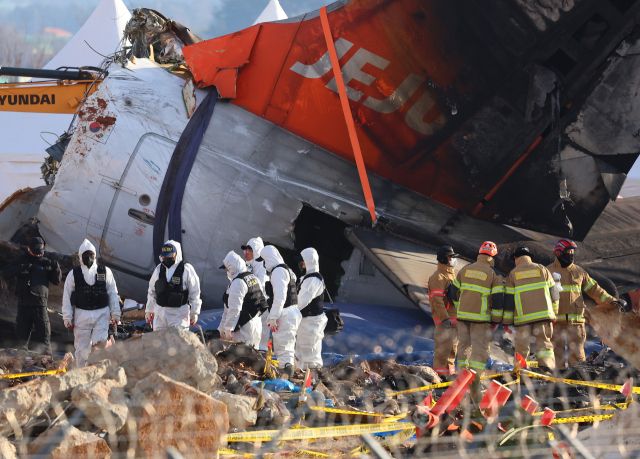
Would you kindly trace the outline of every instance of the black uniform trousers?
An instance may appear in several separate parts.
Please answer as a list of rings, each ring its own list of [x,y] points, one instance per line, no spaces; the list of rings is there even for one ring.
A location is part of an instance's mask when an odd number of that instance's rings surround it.
[[[32,351],[43,354],[52,355],[51,342],[51,328],[46,304],[34,304],[33,301],[29,302],[19,301],[18,310],[16,320],[16,334],[19,347],[25,350],[29,350],[29,344]]]

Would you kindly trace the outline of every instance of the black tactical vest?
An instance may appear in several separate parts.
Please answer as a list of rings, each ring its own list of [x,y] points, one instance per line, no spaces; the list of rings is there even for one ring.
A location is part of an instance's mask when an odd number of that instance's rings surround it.
[[[189,295],[188,290],[183,288],[183,281],[185,261],[181,261],[176,268],[170,282],[166,278],[166,266],[163,264],[160,265],[160,270],[158,279],[155,284],[156,298],[156,302],[159,306],[177,308],[187,304]]]
[[[249,272],[245,272],[238,275],[235,279],[241,279],[247,285],[248,291],[244,298],[239,319],[234,331],[237,331],[255,317],[260,316],[269,308],[259,282],[256,276]],[[225,292],[223,299],[224,306],[228,308],[228,303],[229,295]]]
[[[81,267],[79,266],[73,269],[73,273],[75,284],[75,290],[71,295],[71,304],[79,309],[88,310],[95,310],[104,308],[109,306],[109,297],[106,286],[106,267],[98,264],[95,283],[92,287],[86,282]]]
[[[315,298],[311,300],[309,304],[301,310],[302,317],[309,317],[318,316],[323,313],[324,301],[324,282],[323,278],[320,273],[310,273],[304,277],[302,282],[306,279],[312,277],[320,279],[323,283],[323,288],[321,294]]]
[[[294,274],[291,270],[287,265],[283,263],[274,267],[270,274],[278,268],[284,268],[289,272],[290,276],[290,281],[287,287],[287,292],[285,302],[283,308],[287,308],[293,305],[297,305],[298,299],[297,285],[294,279]],[[270,281],[268,281],[265,286],[265,291],[269,297],[268,299],[269,311],[273,303],[273,299],[274,295],[273,291],[273,287]]]
[[[48,258],[40,257],[31,264],[31,269],[27,272],[18,274],[17,278],[15,294],[23,301],[33,299],[35,296],[45,303],[48,298],[49,288],[49,275],[53,268],[53,263]]]

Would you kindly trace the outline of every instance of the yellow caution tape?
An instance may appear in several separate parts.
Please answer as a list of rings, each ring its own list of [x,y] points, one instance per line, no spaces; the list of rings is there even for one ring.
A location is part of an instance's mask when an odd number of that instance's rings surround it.
[[[334,413],[353,415],[368,416],[378,417],[393,418],[398,417],[395,415],[386,415],[379,413],[361,412],[357,411],[343,410],[334,408],[330,408],[314,406],[310,406],[309,409],[316,411],[320,411]]]
[[[605,415],[597,415],[577,417],[563,418],[556,418],[551,422],[555,424],[578,423],[587,422],[591,422],[609,419],[613,417],[613,414],[607,414]]]
[[[426,386],[424,386],[407,390],[395,392],[390,395],[394,396],[404,394],[417,392],[428,391],[434,389],[449,387],[453,382],[446,382],[442,383]],[[501,373],[499,374],[485,375],[481,377],[481,380],[495,378],[505,376],[512,373]]]
[[[44,372],[24,373],[16,374],[0,375],[0,379],[13,379],[25,377],[36,376],[54,375],[67,372],[65,368],[59,368],[55,370],[51,370]]]
[[[402,431],[380,442],[380,446],[385,447],[396,445],[406,440],[411,437],[415,434],[415,425],[410,428]],[[351,451],[351,454],[354,455],[366,453],[370,452],[370,449],[366,446],[360,446]]]
[[[579,385],[609,390],[620,391],[622,387],[621,385],[616,385],[603,383],[599,383],[586,381],[570,380],[552,377],[535,373],[524,369],[519,369],[520,373],[532,377],[547,380],[554,382],[559,382],[572,385]],[[640,387],[633,387],[633,394],[640,394]]]
[[[280,441],[306,439],[325,438],[343,436],[359,435],[363,433],[376,433],[407,429],[407,423],[394,423],[368,424],[326,427],[291,430],[285,431],[279,438]],[[279,436],[282,432],[278,430],[264,430],[266,431],[242,432],[227,434],[226,441],[231,442],[247,441],[251,442],[256,441],[268,441]]]
[[[395,422],[403,419],[407,417],[407,415],[411,412],[406,412],[399,415],[392,416],[385,419],[383,422]],[[430,407],[433,407],[433,403],[432,406]]]
[[[300,449],[293,452],[294,455],[304,456],[307,457],[324,458],[335,457],[324,453],[314,452],[316,451],[304,450]]]
[[[526,361],[527,366],[531,368],[539,368],[539,365],[537,361]]]
[[[629,403],[621,403],[614,406],[610,405],[606,405],[595,407],[590,407],[573,409],[560,411],[557,411],[554,413],[559,414],[571,412],[587,411],[594,410],[619,410],[617,409],[623,410],[628,408]],[[540,416],[544,414],[544,412],[537,412],[532,414],[534,416]]]
[[[219,454],[224,455],[240,455],[245,457],[252,458],[254,457],[254,455],[249,453],[242,453],[238,451],[232,449],[220,447],[218,450]]]

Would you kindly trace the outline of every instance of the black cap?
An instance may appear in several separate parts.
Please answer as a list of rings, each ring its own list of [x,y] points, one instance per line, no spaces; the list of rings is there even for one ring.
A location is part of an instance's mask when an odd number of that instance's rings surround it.
[[[45,250],[45,244],[43,239],[39,237],[33,237],[29,242],[28,246],[31,251],[34,255],[43,255]]]
[[[176,247],[172,244],[168,243],[169,244],[164,244],[162,248],[161,249],[161,256],[164,257],[171,257],[172,255],[177,253]]]
[[[533,254],[531,253],[527,247],[517,247],[512,255],[514,259],[521,256],[528,256],[532,258],[533,258]]]
[[[253,250],[251,246],[247,245],[241,245],[241,249],[244,251],[245,250]]]
[[[450,246],[443,246],[445,247],[440,247],[437,251],[437,261],[440,263],[444,264],[448,264],[449,262],[448,257],[456,258],[460,256],[459,254],[455,253],[452,247]]]
[[[219,269],[226,269],[226,267],[224,264],[220,266]]]

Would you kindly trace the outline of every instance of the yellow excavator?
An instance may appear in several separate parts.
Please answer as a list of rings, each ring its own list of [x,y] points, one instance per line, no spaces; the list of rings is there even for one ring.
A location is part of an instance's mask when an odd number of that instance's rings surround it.
[[[102,79],[103,70],[96,68],[67,68],[54,70],[5,67],[0,67],[0,76],[17,77],[25,77],[47,79],[47,81],[24,82],[14,83],[0,83],[0,111],[74,114],[79,104],[89,95],[96,91]]]

